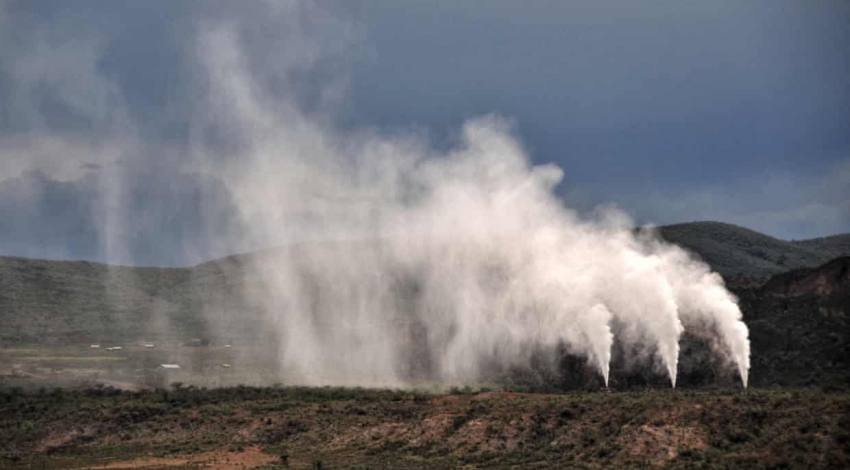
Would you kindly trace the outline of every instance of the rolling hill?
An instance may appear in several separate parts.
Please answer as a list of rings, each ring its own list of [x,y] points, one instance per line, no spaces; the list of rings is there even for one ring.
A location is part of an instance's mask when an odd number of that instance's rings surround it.
[[[699,256],[715,270],[725,277],[749,276],[756,277],[767,277],[793,269],[818,266],[834,258],[850,254],[850,234],[845,234],[808,240],[794,241],[781,240],[740,226],[717,222],[693,222],[659,227],[659,233],[662,238],[685,248]]]
[[[275,339],[263,319],[263,306],[253,305],[245,290],[262,284],[263,271],[251,266],[258,260],[267,260],[286,249],[276,249],[232,256],[185,268],[125,267],[82,261],[52,261],[0,256],[0,345],[26,344],[113,343],[150,340],[176,343],[202,337],[216,343],[240,340],[270,345]],[[850,257],[850,234],[802,241],[783,241],[741,227],[713,222],[697,222],[659,227],[661,237],[689,249],[723,275],[731,289],[740,299],[745,318],[752,331],[754,383],[816,383],[828,377],[831,384],[846,382],[847,332],[846,314],[850,311],[850,285],[842,280]],[[810,288],[825,279],[839,279],[828,294]],[[691,377],[694,383],[704,382],[705,377]]]

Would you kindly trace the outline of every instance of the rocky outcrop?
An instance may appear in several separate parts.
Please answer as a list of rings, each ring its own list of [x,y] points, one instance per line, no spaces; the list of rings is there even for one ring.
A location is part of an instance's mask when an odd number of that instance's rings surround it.
[[[762,288],[762,292],[767,295],[782,297],[800,297],[814,295],[821,297],[830,297],[841,294],[850,288],[850,257],[840,257],[816,268],[804,268],[791,271],[772,277]]]

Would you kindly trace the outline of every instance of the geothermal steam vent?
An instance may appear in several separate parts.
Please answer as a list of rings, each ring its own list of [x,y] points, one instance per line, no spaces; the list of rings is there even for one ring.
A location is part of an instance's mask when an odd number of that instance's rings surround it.
[[[678,247],[660,241],[650,234],[634,234],[630,220],[614,210],[592,220],[580,218],[552,193],[561,176],[560,168],[532,165],[497,119],[483,119],[466,124],[461,145],[445,156],[424,158],[414,155],[401,162],[364,157],[356,163],[359,171],[380,179],[363,186],[353,182],[346,192],[372,201],[362,217],[354,210],[343,218],[323,205],[312,214],[325,227],[333,227],[348,240],[302,244],[280,253],[263,267],[264,296],[274,326],[281,335],[279,356],[285,376],[299,383],[397,386],[409,383],[412,363],[430,380],[465,383],[488,379],[494,370],[528,363],[534,348],[563,345],[570,354],[584,357],[608,383],[614,342],[643,361],[661,365],[675,387],[682,331],[691,328],[716,334],[714,350],[735,365],[745,387],[749,365],[748,331],[734,297],[725,289],[722,278]],[[366,169],[379,164],[396,170],[388,174]],[[344,178],[333,178],[340,185],[348,184]]]
[[[198,141],[192,156],[229,188],[248,232],[232,236],[231,252],[243,246],[290,246],[258,261],[259,277],[246,285],[246,296],[266,314],[267,330],[276,333],[273,351],[286,382],[310,385],[405,385],[417,377],[453,383],[472,383],[492,377],[493,372],[529,362],[535,349],[565,346],[566,352],[586,358],[607,383],[614,344],[641,361],[662,366],[675,387],[679,357],[679,340],[685,329],[714,333],[714,350],[735,366],[745,387],[749,365],[748,332],[734,297],[726,290],[721,277],[682,250],[645,235],[635,235],[627,216],[610,209],[591,219],[577,216],[552,190],[562,179],[562,170],[552,165],[533,165],[504,120],[490,116],[466,121],[450,148],[434,149],[422,136],[341,131],[300,110],[296,99],[267,92],[252,74],[250,61],[244,60],[238,33],[225,25],[204,30],[199,39],[199,58],[207,72],[209,103],[197,126],[226,131],[238,154],[227,160],[216,157],[221,150]]]

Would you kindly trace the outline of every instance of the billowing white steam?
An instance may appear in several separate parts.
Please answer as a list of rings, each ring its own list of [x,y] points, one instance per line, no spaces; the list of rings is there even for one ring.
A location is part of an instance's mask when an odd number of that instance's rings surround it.
[[[564,206],[552,190],[562,178],[562,170],[552,165],[533,166],[504,121],[492,116],[467,121],[449,151],[437,151],[417,134],[389,136],[336,130],[325,114],[344,87],[329,87],[312,114],[303,112],[292,77],[320,60],[326,47],[339,51],[335,36],[353,33],[316,10],[314,2],[272,1],[257,38],[284,36],[258,53],[244,54],[241,34],[257,25],[201,26],[197,95],[187,98],[198,111],[191,121],[191,149],[179,168],[214,174],[228,185],[250,233],[221,235],[230,251],[261,247],[282,247],[259,255],[243,292],[268,318],[268,325],[276,334],[279,360],[285,382],[305,384],[402,385],[418,375],[453,383],[486,379],[491,368],[527,364],[535,348],[564,344],[570,353],[586,357],[608,383],[613,344],[650,346],[675,386],[681,333],[689,328],[718,332],[720,349],[735,364],[746,387],[749,364],[748,332],[734,298],[727,292],[720,277],[680,249],[654,239],[650,234],[636,235],[628,218],[614,210],[601,211],[597,217],[583,218]],[[145,146],[125,135],[136,135],[128,118],[107,121],[100,164],[145,153]],[[102,231],[110,252],[121,249],[121,214],[112,214],[123,181],[111,179]],[[52,82],[77,77],[85,96],[105,88],[89,76],[99,77],[93,52],[87,62],[62,60],[61,67],[89,65],[86,73],[38,72]],[[51,54],[28,63],[53,65],[57,59]],[[310,31],[317,28],[331,31],[315,39]],[[81,102],[75,91],[68,104]],[[184,62],[193,63],[194,50]]]
[[[217,129],[225,128],[240,141],[237,157],[207,166],[228,183],[252,228],[251,243],[285,247],[261,262],[262,285],[246,286],[254,300],[263,306],[281,337],[279,356],[287,381],[310,384],[394,385],[404,383],[410,362],[426,363],[431,376],[448,381],[470,382],[482,378],[486,364],[514,365],[528,361],[532,347],[565,344],[570,352],[587,357],[608,383],[613,343],[651,345],[675,387],[681,333],[690,326],[715,330],[746,387],[749,364],[748,332],[734,298],[725,289],[721,278],[683,251],[646,235],[636,236],[627,217],[612,209],[587,220],[565,207],[552,190],[562,178],[562,170],[552,165],[533,166],[504,121],[492,116],[467,121],[450,151],[437,152],[415,136],[383,137],[367,133],[342,133],[300,112],[291,100],[270,97],[254,79],[239,50],[238,35],[228,28],[208,30],[201,42],[212,106],[206,112]],[[198,142],[194,155],[208,161],[206,148]]]

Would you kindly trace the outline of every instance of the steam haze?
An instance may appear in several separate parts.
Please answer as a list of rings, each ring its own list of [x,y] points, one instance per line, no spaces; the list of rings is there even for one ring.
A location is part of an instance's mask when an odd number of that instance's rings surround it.
[[[124,93],[97,66],[103,47],[98,38],[67,40],[60,29],[33,33],[33,46],[24,56],[4,57],[6,83],[51,89],[51,103],[27,101],[35,91],[19,90],[13,107],[28,123],[0,148],[13,172],[27,172],[8,193],[75,194],[67,203],[81,205],[94,228],[91,251],[100,260],[132,263],[138,255],[177,249],[191,263],[229,254],[271,248],[255,259],[242,292],[263,312],[263,323],[276,339],[263,348],[274,357],[287,384],[405,386],[429,379],[454,384],[484,382],[500,370],[528,363],[535,348],[565,347],[569,353],[586,358],[607,384],[614,343],[629,351],[650,351],[638,359],[659,364],[675,387],[681,334],[688,329],[715,333],[716,351],[747,384],[750,351],[747,331],[735,298],[725,289],[721,277],[679,248],[659,241],[649,228],[636,233],[631,218],[610,205],[582,215],[565,206],[556,189],[568,169],[532,162],[510,119],[491,114],[468,118],[446,142],[435,142],[425,129],[400,131],[336,125],[348,88],[346,65],[358,53],[359,29],[312,2],[285,1],[251,4],[243,14],[221,5],[200,16],[189,31],[179,31],[186,49],[178,51],[185,68],[174,80],[183,85],[174,100],[189,104],[184,138],[151,143],[143,116],[128,110]],[[137,243],[141,233],[186,228],[177,246]],[[45,105],[62,108],[65,118],[50,123],[42,116]],[[15,2],[6,2],[0,26],[11,26]],[[185,206],[167,208],[178,220],[163,220],[161,209],[178,201],[191,201]],[[150,205],[126,204],[142,192]],[[39,226],[20,225],[16,230],[39,232]]]

